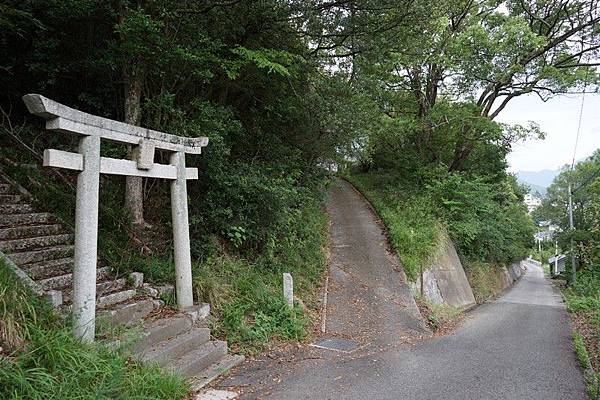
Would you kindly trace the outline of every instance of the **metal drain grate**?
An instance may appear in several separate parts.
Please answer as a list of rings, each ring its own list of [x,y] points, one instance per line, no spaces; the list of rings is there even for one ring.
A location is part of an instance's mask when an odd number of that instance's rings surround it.
[[[330,338],[323,338],[318,340],[310,346],[319,348],[331,350],[340,352],[349,353],[359,348],[359,343],[352,340],[332,337]]]

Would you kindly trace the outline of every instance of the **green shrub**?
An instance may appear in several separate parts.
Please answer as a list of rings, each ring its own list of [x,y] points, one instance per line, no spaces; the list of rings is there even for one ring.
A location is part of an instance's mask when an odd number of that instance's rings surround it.
[[[498,265],[488,263],[472,261],[473,262],[466,262],[464,265],[465,272],[474,294],[477,303],[481,303],[490,298],[500,293],[504,288],[504,282],[503,271]]]
[[[589,356],[584,343],[583,338],[577,331],[572,331],[572,335],[576,356],[579,364],[582,369],[585,370],[589,367]]]
[[[279,223],[277,239],[269,241],[262,253],[253,258],[232,255],[222,251],[215,251],[201,263],[195,265],[193,272],[193,287],[196,301],[210,302],[213,314],[217,317],[214,327],[214,334],[225,339],[238,351],[251,353],[256,351],[271,339],[300,340],[305,337],[309,319],[307,312],[319,304],[315,294],[325,271],[324,249],[327,236],[327,218],[317,201],[306,202],[304,208],[288,213],[285,219]],[[282,272],[290,272],[294,279],[294,290],[296,299],[300,300],[291,311],[285,304],[282,295]]]
[[[415,281],[421,268],[429,267],[428,263],[439,244],[442,235],[443,229],[434,216],[432,202],[425,196],[420,196],[405,189],[409,184],[400,180],[394,174],[363,174],[353,173],[345,176],[369,201],[375,209],[385,225],[391,246],[399,257],[407,277],[411,281]]]

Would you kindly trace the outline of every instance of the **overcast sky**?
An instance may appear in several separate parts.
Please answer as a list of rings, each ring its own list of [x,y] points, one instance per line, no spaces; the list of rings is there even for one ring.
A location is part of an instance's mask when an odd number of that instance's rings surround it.
[[[546,134],[546,140],[536,141],[528,141],[515,144],[512,152],[508,157],[511,172],[522,171],[538,171],[544,169],[556,169],[565,164],[570,164],[572,160],[582,95],[566,95],[555,98],[545,103],[540,100],[536,94],[520,96],[512,100],[509,104],[496,118],[498,122],[526,124],[530,120],[537,122]],[[600,94],[586,94],[580,136],[575,159],[582,159],[592,154],[594,150],[600,148]]]

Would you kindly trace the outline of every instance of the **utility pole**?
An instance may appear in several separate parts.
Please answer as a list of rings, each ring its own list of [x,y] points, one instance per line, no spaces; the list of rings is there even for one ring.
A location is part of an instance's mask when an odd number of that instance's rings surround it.
[[[569,219],[569,226],[571,235],[570,242],[571,261],[572,273],[572,283],[576,283],[577,262],[575,253],[574,248],[574,241],[573,237],[574,227],[573,213],[572,194],[571,182],[569,182],[568,187],[568,197]]]
[[[558,274],[558,254],[559,256],[558,247],[558,241],[559,240],[555,239],[555,250],[554,269],[554,274]]]

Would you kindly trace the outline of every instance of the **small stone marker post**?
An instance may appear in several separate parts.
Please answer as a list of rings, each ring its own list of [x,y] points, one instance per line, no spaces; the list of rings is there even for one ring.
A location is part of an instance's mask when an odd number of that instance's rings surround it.
[[[187,138],[156,131],[88,114],[68,107],[37,94],[27,94],[23,99],[30,113],[46,119],[46,129],[66,133],[80,135],[78,152],[69,152],[53,149],[45,149],[43,165],[79,171],[77,182],[75,228],[75,242],[73,276],[73,292],[72,303],[74,336],[85,342],[93,342],[95,332],[96,282],[99,179],[100,173],[166,179],[171,180],[171,198],[177,302],[180,309],[193,306],[187,195],[187,179],[198,179],[197,168],[185,168],[185,154],[200,154],[202,148],[208,144],[208,137]],[[134,146],[133,161],[100,156],[101,139],[124,143]],[[170,164],[154,163],[155,148],[171,153]]]
[[[290,273],[283,273],[283,293],[284,299],[289,308],[292,309],[293,307],[293,279]]]

